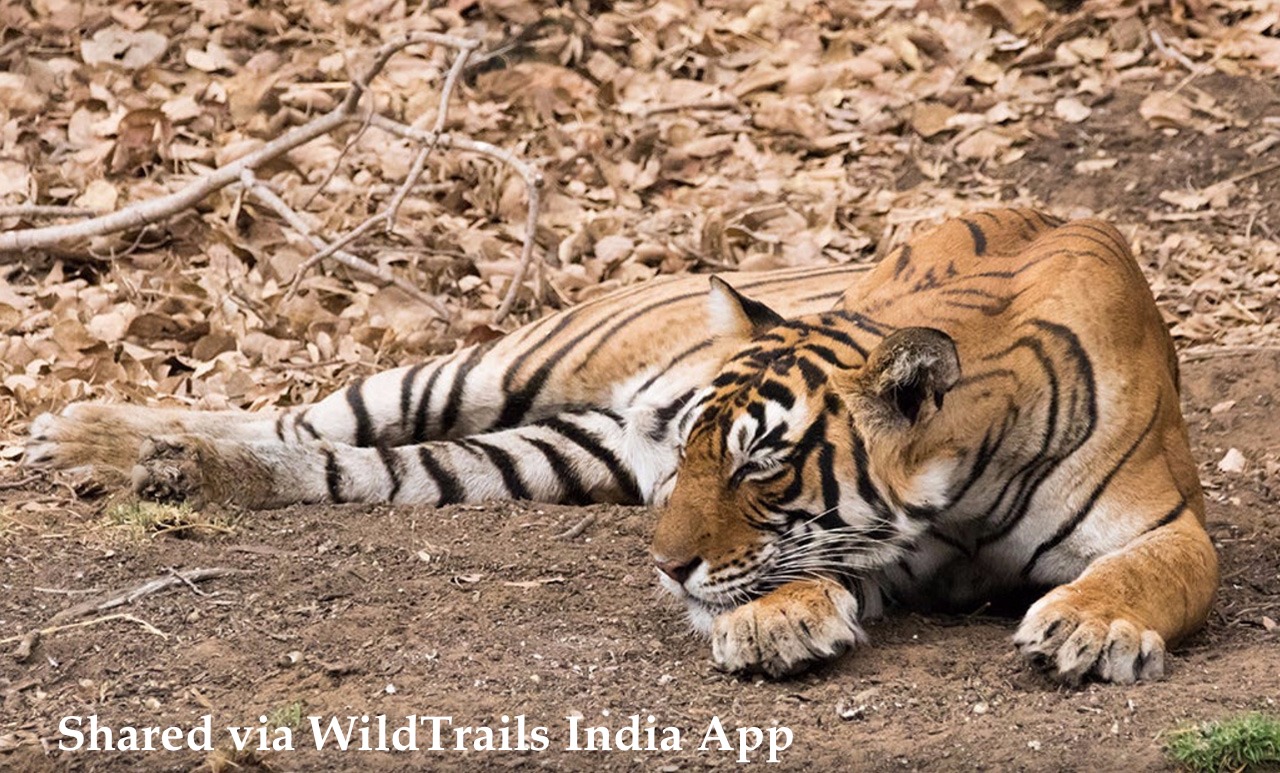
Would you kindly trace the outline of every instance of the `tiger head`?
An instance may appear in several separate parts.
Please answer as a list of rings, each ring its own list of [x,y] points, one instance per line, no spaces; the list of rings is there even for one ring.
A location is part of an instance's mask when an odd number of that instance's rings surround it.
[[[852,576],[898,560],[908,543],[927,527],[927,516],[945,507],[959,458],[938,431],[944,395],[958,382],[960,370],[955,344],[947,334],[929,328],[904,328],[887,335],[870,321],[836,312],[787,321],[760,302],[742,296],[720,279],[713,277],[709,304],[713,329],[737,347],[711,385],[695,399],[675,483],[656,528],[652,550],[663,586],[687,604],[693,625],[707,631],[715,616],[793,580],[817,576]]]

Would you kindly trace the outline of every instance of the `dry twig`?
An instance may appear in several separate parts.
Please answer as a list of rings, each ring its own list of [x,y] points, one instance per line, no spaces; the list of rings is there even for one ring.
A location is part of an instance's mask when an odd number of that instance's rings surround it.
[[[478,42],[454,36],[419,31],[382,45],[375,53],[371,64],[353,80],[344,100],[330,112],[289,131],[239,159],[218,168],[196,182],[168,195],[135,203],[120,210],[76,223],[0,233],[0,253],[50,247],[61,243],[149,225],[187,209],[214,192],[240,181],[249,194],[273,210],[318,249],[299,269],[288,294],[295,292],[301,274],[324,258],[333,257],[350,268],[397,287],[430,307],[443,318],[448,312],[439,301],[383,269],[342,249],[381,222],[390,230],[405,198],[419,181],[429,154],[437,145],[485,154],[513,167],[525,181],[529,192],[529,214],[520,264],[504,302],[495,315],[495,323],[508,315],[531,260],[539,206],[540,172],[493,145],[443,133],[452,92]],[[433,128],[427,132],[374,114],[358,116],[362,124],[372,122],[385,129],[394,125],[394,134],[425,143],[408,175],[384,210],[327,245],[301,216],[253,175],[253,170],[295,148],[357,119],[357,107],[372,81],[395,53],[421,42],[449,46],[458,51],[445,80]],[[58,216],[85,214],[69,208],[19,207],[12,214]]]
[[[76,623],[66,622],[135,602],[139,599],[176,585],[189,584],[237,573],[242,571],[228,568],[193,569],[182,573],[176,572],[154,579],[135,587],[114,593],[104,598],[86,601],[68,608],[54,615],[44,626],[30,631],[23,635],[0,639],[0,645],[20,642],[13,655],[18,662],[25,661],[40,638],[69,628],[85,626],[116,619],[125,619],[141,624],[152,632],[167,638],[165,634],[139,618],[126,614],[114,614]]]
[[[509,313],[522,285],[532,258],[540,209],[540,192],[545,180],[541,171],[533,165],[523,161],[510,152],[489,143],[475,140],[452,134],[436,134],[418,129],[379,115],[374,115],[372,121],[373,125],[397,136],[485,155],[498,160],[515,170],[522,178],[526,185],[528,205],[525,231],[520,260],[506,295],[493,317],[492,324],[500,323]]]
[[[554,538],[560,540],[571,540],[583,534],[595,521],[597,517],[595,513],[588,513],[584,518],[568,529],[558,534],[554,535]]]

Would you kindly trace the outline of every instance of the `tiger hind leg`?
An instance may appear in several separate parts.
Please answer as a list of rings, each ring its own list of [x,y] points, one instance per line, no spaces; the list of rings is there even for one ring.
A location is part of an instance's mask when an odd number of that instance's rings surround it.
[[[277,411],[205,411],[149,407],[121,404],[75,403],[57,414],[45,413],[31,422],[26,458],[29,467],[51,469],[104,468],[128,472],[139,459],[143,446],[149,439],[178,436],[247,443],[305,444],[320,441],[358,445],[395,445],[438,439],[446,423],[467,429],[486,417],[468,415],[484,412],[450,399],[461,362],[470,359],[473,349],[442,357],[424,364],[385,371],[336,391],[315,404]]]
[[[54,469],[104,468],[127,471],[137,462],[142,445],[150,437],[179,434],[216,437],[231,436],[248,441],[270,438],[276,435],[279,414],[232,411],[195,411],[114,404],[77,403],[69,406],[59,414],[45,413],[32,420],[26,450],[26,464],[31,467]]]
[[[441,505],[507,499],[573,504],[604,502],[639,504],[650,501],[673,475],[679,451],[671,439],[654,440],[646,422],[636,423],[610,411],[591,410],[562,414],[524,426],[451,441],[436,441],[413,445],[363,447],[317,440],[289,443],[273,439],[244,442],[190,435],[157,438],[146,442],[132,476],[135,490],[143,497],[165,501],[184,500],[196,503],[228,503],[260,509],[298,503],[351,502]]]

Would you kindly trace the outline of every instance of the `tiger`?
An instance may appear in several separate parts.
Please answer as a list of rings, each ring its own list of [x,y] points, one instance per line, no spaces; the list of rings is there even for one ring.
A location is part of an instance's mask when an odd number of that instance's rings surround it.
[[[1167,649],[1203,625],[1219,584],[1216,551],[1205,530],[1204,500],[1181,412],[1176,349],[1124,236],[1101,219],[1064,221],[1031,208],[984,210],[949,221],[889,251],[878,264],[655,279],[549,315],[501,338],[353,383],[317,403],[269,412],[204,412],[80,402],[32,421],[26,463],[39,468],[119,469],[141,497],[266,508],[298,503],[368,502],[436,505],[510,499],[573,504],[608,502],[650,506],[658,512],[650,550],[659,584],[684,605],[692,626],[709,638],[712,664],[725,671],[785,677],[866,645],[864,625],[892,608],[959,609],[1014,599],[1033,599],[1013,634],[1014,648],[1060,681],[1128,684],[1164,677]]]

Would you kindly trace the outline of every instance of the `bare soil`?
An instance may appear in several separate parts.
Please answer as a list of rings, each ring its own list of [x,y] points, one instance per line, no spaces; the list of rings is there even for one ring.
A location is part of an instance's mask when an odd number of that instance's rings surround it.
[[[1185,722],[1274,706],[1280,695],[1280,632],[1266,630],[1263,619],[1280,619],[1280,503],[1263,471],[1223,475],[1215,465],[1230,446],[1257,460],[1280,447],[1280,354],[1264,353],[1193,361],[1183,368],[1187,415],[1209,493],[1210,530],[1222,553],[1224,583],[1208,627],[1176,650],[1167,681],[1130,687],[1061,687],[1015,657],[1009,642],[1014,618],[895,615],[871,627],[873,644],[815,673],[784,681],[737,678],[712,669],[706,643],[690,633],[680,611],[656,594],[646,550],[654,515],[642,509],[537,507],[520,504],[446,508],[304,507],[237,515],[231,534],[136,536],[104,521],[102,504],[68,502],[65,492],[39,484],[3,491],[1,631],[26,631],[82,598],[48,591],[128,588],[174,569],[230,567],[244,572],[200,584],[173,588],[122,609],[166,634],[163,638],[126,619],[58,632],[40,643],[26,662],[16,662],[7,643],[0,661],[0,765],[12,770],[190,770],[208,762],[204,752],[57,752],[62,716],[96,714],[105,725],[184,725],[210,713],[214,728],[281,720],[291,709],[305,716],[450,715],[455,726],[501,726],[504,713],[547,728],[550,748],[543,752],[317,752],[304,719],[293,750],[264,753],[256,758],[275,770],[532,767],[563,769],[663,769],[732,766],[734,753],[697,749],[713,715],[720,717],[735,743],[738,727],[784,725],[794,732],[794,744],[780,756],[782,769],[1077,770],[1165,768],[1161,734]],[[577,712],[586,724],[624,728],[632,715],[682,729],[682,752],[568,751],[568,716]],[[589,514],[595,518],[577,537],[559,537]]]

